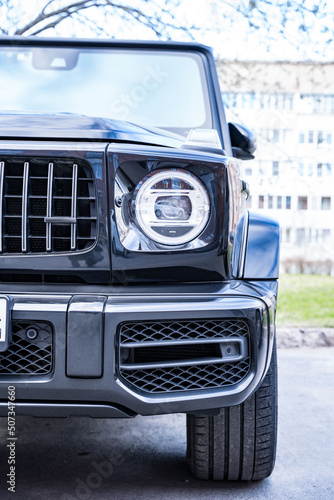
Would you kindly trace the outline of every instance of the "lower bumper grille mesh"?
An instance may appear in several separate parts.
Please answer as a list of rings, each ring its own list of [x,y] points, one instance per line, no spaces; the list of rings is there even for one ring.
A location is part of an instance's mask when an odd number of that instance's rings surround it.
[[[53,355],[52,344],[52,328],[50,324],[41,322],[30,323],[22,321],[12,323],[12,341],[8,349],[4,352],[0,353],[0,375],[44,375],[52,372],[52,359]]]
[[[197,390],[216,389],[233,386],[239,383],[248,375],[250,367],[249,346],[249,327],[247,322],[243,320],[215,320],[210,319],[194,321],[172,321],[136,323],[126,322],[119,326],[119,356],[120,362],[118,370],[120,379],[133,389],[152,394]],[[221,354],[218,360],[218,350]]]
[[[154,393],[209,389],[220,388],[234,385],[241,381],[247,374],[249,370],[249,358],[246,359],[236,364],[230,364],[226,363],[219,365],[214,364],[197,366],[188,366],[171,368],[139,370],[133,371],[122,371],[122,376],[126,382],[132,386],[145,392]]]

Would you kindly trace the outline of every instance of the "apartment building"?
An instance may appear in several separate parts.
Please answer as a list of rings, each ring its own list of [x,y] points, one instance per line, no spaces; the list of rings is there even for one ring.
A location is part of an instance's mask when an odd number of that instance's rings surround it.
[[[279,220],[281,227],[281,261],[283,269],[322,272],[334,271],[334,63],[238,62],[219,61],[218,65],[220,82],[229,121],[239,122],[254,130],[258,138],[258,147],[255,160],[243,162],[243,176],[252,189],[248,204],[251,210],[260,211]]]

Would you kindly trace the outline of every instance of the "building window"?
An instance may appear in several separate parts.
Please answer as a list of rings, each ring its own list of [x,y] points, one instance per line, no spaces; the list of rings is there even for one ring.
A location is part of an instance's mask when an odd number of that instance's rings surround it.
[[[279,100],[280,102],[279,96],[277,93],[274,97],[274,107],[275,109],[279,109]]]
[[[333,95],[330,95],[326,96],[322,96],[324,103],[324,111],[328,113],[334,113],[334,97]]]
[[[274,129],[272,132],[272,138],[273,142],[278,143],[279,141],[280,131],[278,129]]]
[[[272,164],[272,175],[274,176],[278,176],[279,174],[279,162],[277,161],[273,161]]]
[[[273,207],[273,196],[269,195],[268,198],[268,209],[272,209]]]
[[[298,209],[301,210],[307,210],[307,201],[308,201],[306,196],[299,196],[298,199]]]
[[[331,197],[322,197],[321,200],[321,210],[331,210]]]
[[[291,196],[286,196],[286,208],[287,210],[291,209]]]
[[[259,195],[259,209],[263,209],[264,207],[264,197],[263,195]]]
[[[286,243],[290,243],[291,241],[291,230],[292,229],[288,228],[286,230]]]
[[[252,208],[252,196],[250,195],[246,202],[246,207],[249,208],[247,209]]]
[[[331,164],[318,163],[317,166],[317,176],[320,177],[327,175],[327,176],[331,176],[332,171]]]
[[[300,176],[304,176],[304,165],[303,163],[299,163],[299,174]]]
[[[305,100],[305,98],[309,100],[312,106],[311,111],[316,114],[323,113],[334,113],[334,95],[328,94],[330,95],[316,94],[301,94],[301,99]]]
[[[282,196],[277,196],[277,209],[282,209]]]
[[[325,244],[326,243],[330,242],[331,234],[331,230],[329,229],[323,229],[322,232],[322,240]]]
[[[312,176],[313,174],[313,165],[314,164],[310,163],[308,165],[308,176]]]
[[[300,132],[299,135],[299,143],[304,144],[304,143],[315,144],[322,144],[326,142],[327,144],[331,144],[332,142],[332,134],[330,133],[326,133],[323,131],[316,131],[310,130],[307,132]]]
[[[252,176],[252,168],[248,168],[250,167],[246,168],[245,169],[245,175],[248,176]]]

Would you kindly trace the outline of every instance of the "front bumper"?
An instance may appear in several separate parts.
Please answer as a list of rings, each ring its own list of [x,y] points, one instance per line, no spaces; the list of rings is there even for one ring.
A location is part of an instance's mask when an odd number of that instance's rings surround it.
[[[196,412],[240,404],[259,386],[269,365],[274,337],[274,321],[277,291],[277,281],[257,282],[232,281],[225,284],[213,284],[142,287],[83,287],[55,288],[31,286],[29,292],[21,293],[18,285],[13,285],[0,292],[12,300],[11,320],[16,329],[20,345],[18,353],[13,349],[0,354],[0,415],[7,416],[7,402],[8,386],[15,386],[17,414],[48,416],[88,415],[94,417],[120,417],[181,412]],[[47,368],[40,354],[40,363],[36,369],[36,352],[27,351],[26,336],[30,328],[29,337],[35,337],[31,331],[35,329],[40,338],[48,330],[49,346]],[[132,335],[123,335],[125,324]],[[188,350],[195,353],[185,357]]]

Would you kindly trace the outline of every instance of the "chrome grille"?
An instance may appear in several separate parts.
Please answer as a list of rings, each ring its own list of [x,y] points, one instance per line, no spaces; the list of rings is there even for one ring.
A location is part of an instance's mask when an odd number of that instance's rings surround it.
[[[81,161],[62,159],[40,158],[0,158],[0,253],[35,253],[72,252],[89,248],[93,245],[96,239],[96,203],[95,186],[93,173],[89,165]]]
[[[249,326],[246,321],[235,319],[209,319],[205,320],[186,320],[154,322],[127,322],[120,325],[118,333],[119,345],[119,361],[118,372],[120,379],[133,389],[148,393],[160,393],[222,388],[232,386],[242,381],[248,375],[250,367],[249,344]]]
[[[7,350],[0,353],[0,375],[44,375],[52,372],[53,360],[52,335],[52,328],[49,323],[39,322],[33,322],[17,321],[12,323],[12,340]]]

